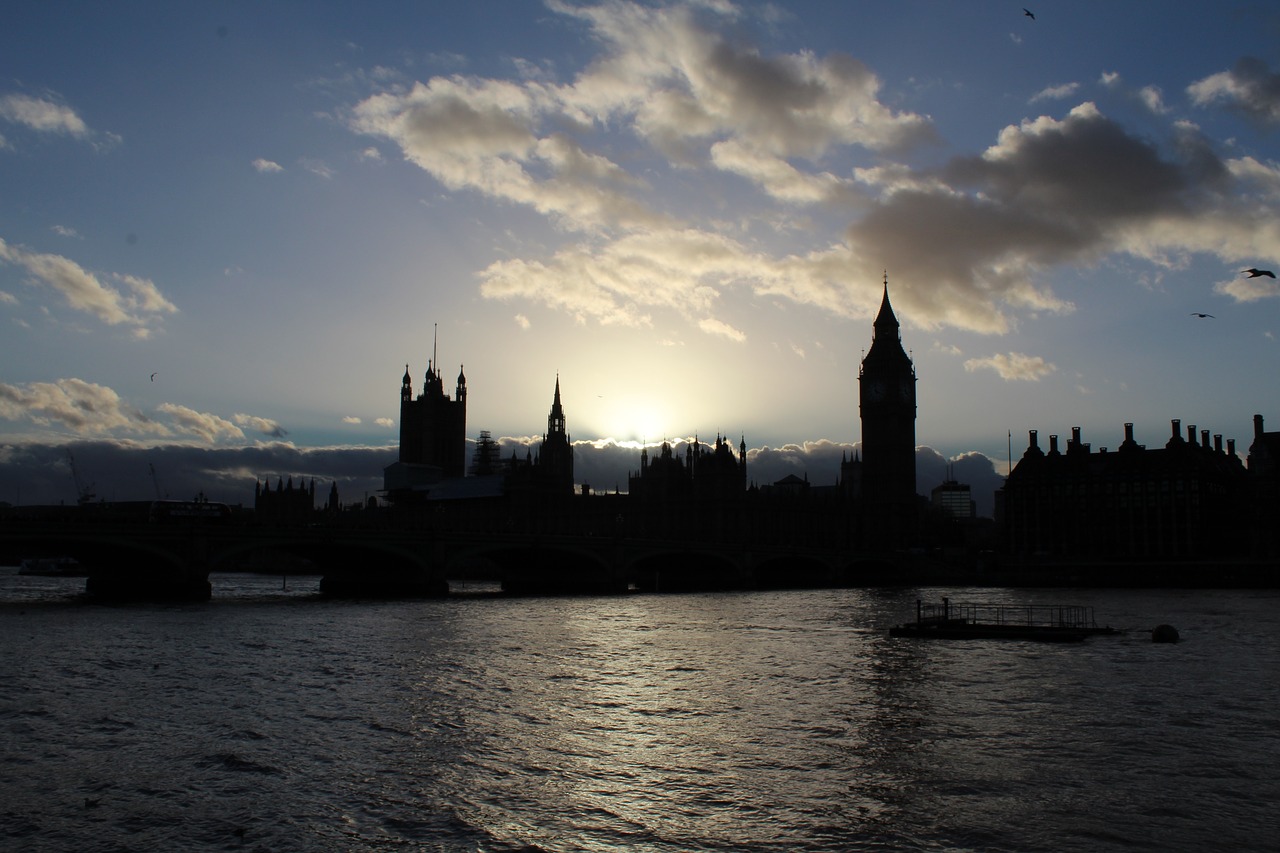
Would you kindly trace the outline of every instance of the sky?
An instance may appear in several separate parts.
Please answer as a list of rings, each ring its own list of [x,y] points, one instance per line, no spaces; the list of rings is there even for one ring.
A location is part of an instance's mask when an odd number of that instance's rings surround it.
[[[417,392],[434,352],[448,388],[466,371],[469,440],[485,429],[513,453],[541,438],[558,376],[580,482],[624,491],[642,445],[724,435],[748,445],[748,478],[766,484],[793,472],[825,486],[860,440],[857,377],[885,280],[918,374],[917,444],[922,494],[952,466],[983,507],[1032,430],[1117,447],[1129,422],[1140,444],[1162,446],[1175,419],[1250,446],[1254,413],[1280,424],[1280,286],[1240,271],[1280,267],[1280,7],[1264,2],[1043,2],[1027,8],[1007,2],[599,2],[11,3],[0,33],[0,502],[53,503],[77,496],[66,449],[101,498],[134,499],[200,487],[214,500],[249,501],[256,478],[336,480],[344,500],[375,493],[397,446],[399,383],[407,365]]]

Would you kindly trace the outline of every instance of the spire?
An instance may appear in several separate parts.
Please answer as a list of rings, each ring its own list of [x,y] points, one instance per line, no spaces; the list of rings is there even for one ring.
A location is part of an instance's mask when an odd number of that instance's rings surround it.
[[[565,434],[566,428],[565,416],[562,408],[558,372],[557,374],[553,402],[548,419],[548,434]]]
[[[895,338],[900,324],[897,319],[889,300],[887,277],[887,270],[884,276],[882,302],[874,323],[875,337],[879,338],[882,333],[891,333]]]

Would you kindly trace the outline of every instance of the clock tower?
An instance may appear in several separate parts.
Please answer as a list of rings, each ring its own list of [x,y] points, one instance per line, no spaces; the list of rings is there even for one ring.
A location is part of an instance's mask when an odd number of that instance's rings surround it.
[[[915,463],[916,378],[913,363],[901,343],[898,321],[889,300],[886,273],[882,301],[874,323],[873,342],[862,362],[859,374],[859,405],[862,429],[862,474],[861,493],[868,516],[868,532],[892,533],[892,538],[900,544],[916,502]]]

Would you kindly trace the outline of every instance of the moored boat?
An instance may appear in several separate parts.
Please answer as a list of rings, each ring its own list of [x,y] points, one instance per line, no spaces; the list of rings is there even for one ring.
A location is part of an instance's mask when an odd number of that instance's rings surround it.
[[[931,639],[1010,639],[1055,642],[1081,642],[1090,636],[1120,633],[1117,629],[1096,624],[1092,607],[1073,605],[961,604],[952,604],[945,596],[940,604],[924,604],[917,599],[916,620],[891,627],[889,636]]]

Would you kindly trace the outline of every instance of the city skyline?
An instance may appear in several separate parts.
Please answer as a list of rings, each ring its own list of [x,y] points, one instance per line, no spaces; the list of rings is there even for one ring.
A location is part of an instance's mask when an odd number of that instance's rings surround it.
[[[1149,7],[1048,3],[1032,20],[1011,4],[576,4],[553,2],[462,6],[299,4],[15,9],[0,40],[0,303],[9,322],[0,377],[1,500],[58,500],[72,489],[55,447],[86,442],[137,460],[156,457],[167,481],[193,472],[227,480],[286,471],[352,483],[357,461],[395,454],[397,387],[406,362],[417,386],[434,351],[446,378],[464,366],[470,385],[467,438],[487,430],[510,446],[537,440],[557,373],[580,457],[619,461],[664,438],[746,436],[750,471],[807,474],[816,486],[835,480],[840,455],[860,441],[856,378],[885,274],[919,378],[919,453],[999,477],[1035,428],[1043,437],[1079,426],[1093,446],[1118,445],[1126,422],[1150,445],[1162,442],[1174,417],[1248,446],[1255,412],[1276,420],[1275,279],[1242,275],[1244,268],[1280,268],[1277,56],[1241,48],[1280,33],[1280,12],[1243,7],[1161,6],[1161,39],[1149,39]],[[621,478],[579,460],[579,479],[610,491]],[[93,471],[100,489],[119,472]]]

